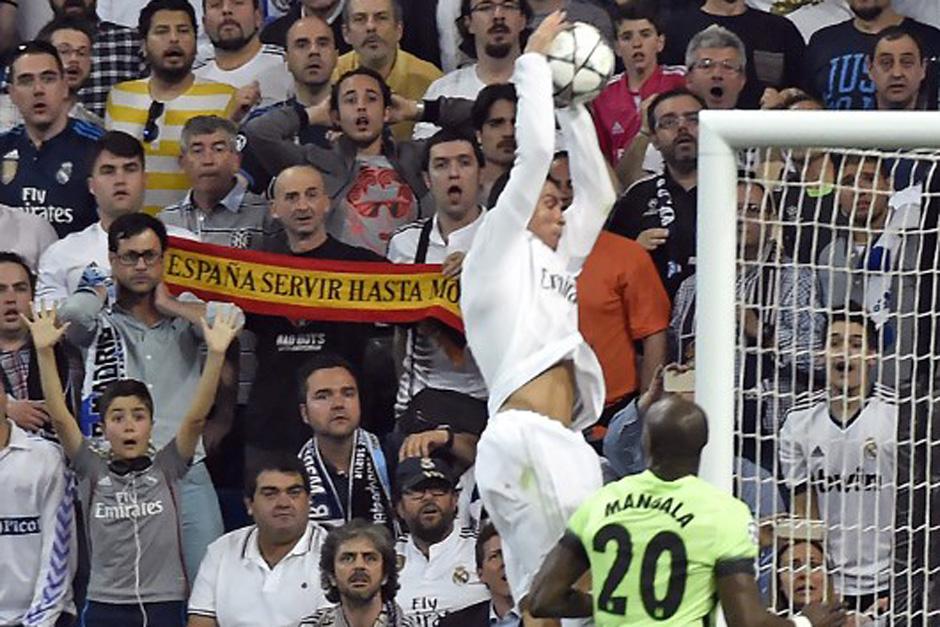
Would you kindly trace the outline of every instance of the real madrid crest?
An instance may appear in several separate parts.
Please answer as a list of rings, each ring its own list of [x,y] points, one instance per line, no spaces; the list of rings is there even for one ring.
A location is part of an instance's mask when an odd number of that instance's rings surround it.
[[[470,579],[469,573],[465,567],[460,565],[455,568],[452,578],[454,583],[460,585],[467,584]]]
[[[4,185],[10,184],[17,174],[18,168],[18,151],[14,150],[3,156],[2,165],[0,168],[0,179]]]
[[[874,460],[877,456],[878,446],[876,441],[873,437],[869,437],[864,443],[863,448],[863,452],[866,458]]]
[[[64,185],[69,182],[73,171],[73,164],[70,160],[61,164],[55,176],[57,181],[60,185]]]
[[[396,554],[396,567],[397,571],[402,571],[405,565],[406,559],[405,555],[401,554]]]

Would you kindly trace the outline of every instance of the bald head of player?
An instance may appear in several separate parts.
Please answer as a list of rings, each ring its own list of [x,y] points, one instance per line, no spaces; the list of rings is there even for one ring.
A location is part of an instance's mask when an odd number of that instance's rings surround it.
[[[697,474],[702,450],[708,441],[708,429],[706,416],[699,406],[678,396],[666,396],[649,407],[644,416],[643,444],[651,471],[662,479],[671,480],[691,474]]]

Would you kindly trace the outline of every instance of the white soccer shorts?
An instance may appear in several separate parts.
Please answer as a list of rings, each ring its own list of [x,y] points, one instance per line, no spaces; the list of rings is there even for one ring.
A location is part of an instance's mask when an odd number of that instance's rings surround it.
[[[583,500],[603,485],[599,458],[580,433],[572,431],[557,421],[534,412],[521,410],[504,410],[492,416],[478,443],[475,470],[478,489],[485,508],[500,535],[507,579],[514,598],[518,602],[528,594],[532,581],[547,555],[564,533],[568,520]]]

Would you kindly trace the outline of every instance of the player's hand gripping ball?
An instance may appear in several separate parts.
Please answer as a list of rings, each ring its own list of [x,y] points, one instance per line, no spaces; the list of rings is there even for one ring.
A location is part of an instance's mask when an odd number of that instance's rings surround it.
[[[561,32],[556,36],[546,55],[552,72],[553,84],[553,93],[556,107],[565,107],[573,104],[590,102],[607,84],[615,67],[615,55],[598,30],[592,25],[582,22],[575,22],[572,27]]]

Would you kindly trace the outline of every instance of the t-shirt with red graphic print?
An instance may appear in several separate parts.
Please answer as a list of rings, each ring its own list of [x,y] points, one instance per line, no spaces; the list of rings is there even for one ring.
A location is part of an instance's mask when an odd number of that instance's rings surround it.
[[[327,225],[330,234],[346,244],[368,249],[380,255],[385,255],[390,238],[398,228],[417,219],[419,215],[418,202],[412,189],[399,175],[385,156],[357,156],[358,172],[349,185],[335,197],[334,206]]]

